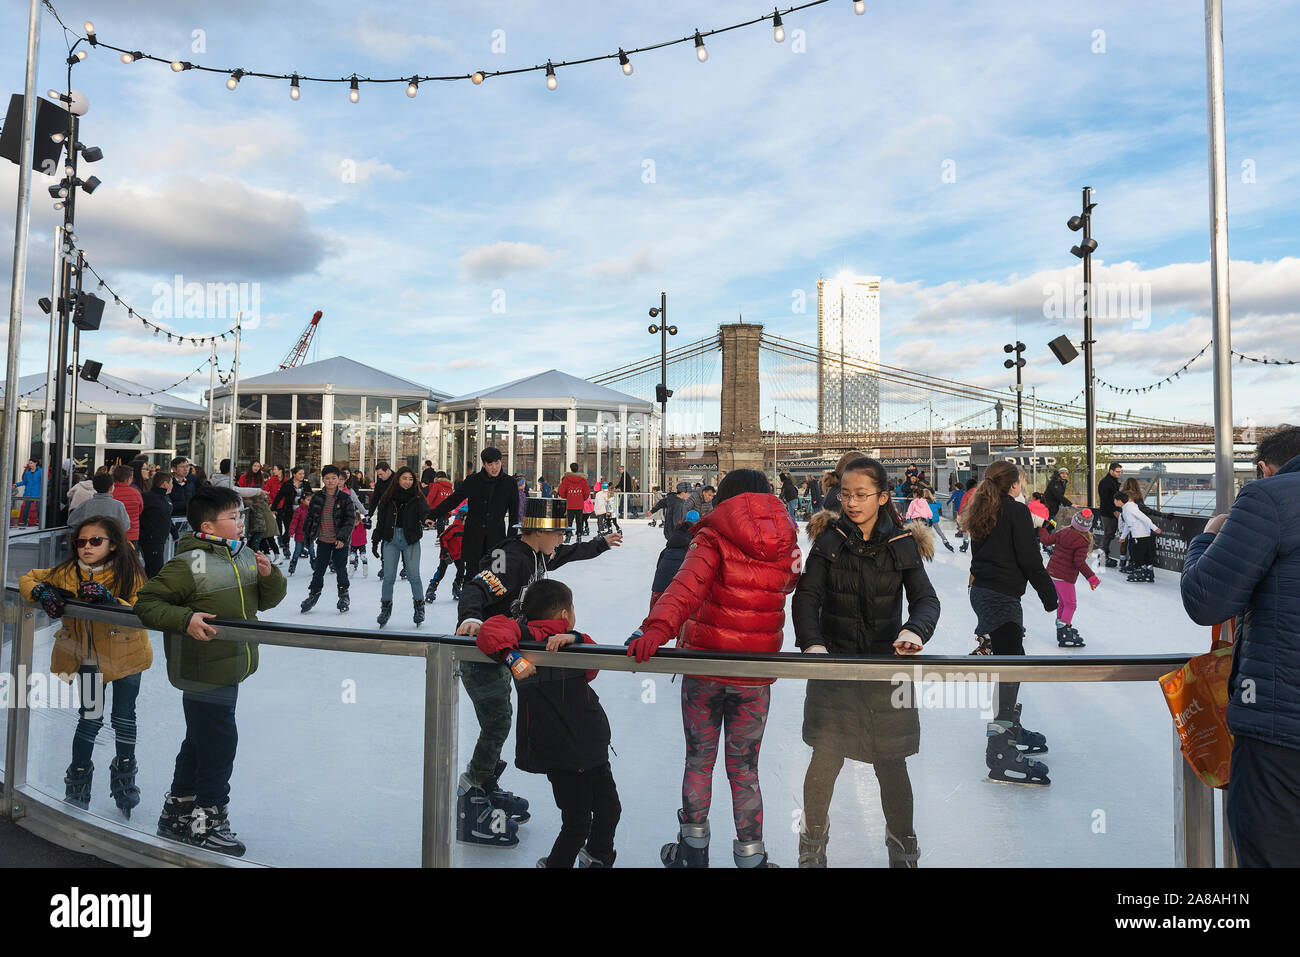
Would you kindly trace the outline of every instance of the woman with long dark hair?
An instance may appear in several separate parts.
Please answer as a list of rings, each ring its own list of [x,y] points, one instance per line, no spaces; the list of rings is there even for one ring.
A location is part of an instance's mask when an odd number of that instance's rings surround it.
[[[425,618],[425,599],[420,572],[420,543],[429,507],[412,470],[403,465],[397,471],[374,507],[375,517],[373,542],[382,546],[383,570],[380,613],[376,622],[382,627],[388,622],[392,609],[394,585],[398,575],[399,559],[404,567],[406,580],[413,594],[413,623],[419,626]]]
[[[931,530],[920,522],[906,529],[893,504],[886,470],[878,460],[861,456],[842,470],[839,487],[842,516],[822,511],[809,522],[810,552],[793,599],[792,613],[797,645],[806,653],[833,653],[839,655],[914,655],[934,633],[941,606],[922,564],[934,556]],[[903,695],[893,682],[811,680],[807,682],[802,736],[814,751],[804,780],[804,809],[800,840],[799,867],[825,867],[829,825],[828,812],[834,785],[845,759],[872,764],[878,779],[887,832],[886,847],[891,867],[915,867],[919,852],[913,826],[913,795],[905,761],[920,749],[919,717],[911,687]]]
[[[283,480],[271,501],[271,506],[276,515],[280,548],[285,555],[291,555],[296,550],[290,540],[290,527],[297,504],[301,500],[303,493],[312,491],[306,480],[306,472],[304,467],[299,465]]]
[[[967,495],[959,522],[970,537],[972,557],[970,603],[977,616],[976,634],[981,642],[976,654],[1025,655],[1022,598],[1028,584],[1032,584],[1047,612],[1058,608],[1057,593],[1042,563],[1035,523],[1026,505],[1015,499],[1023,491],[1023,478],[1018,467],[1005,461],[991,464],[977,487]],[[1014,784],[1049,785],[1047,766],[1025,755],[1047,753],[1045,736],[1020,726],[1019,682],[1000,682],[997,689],[997,718],[987,726],[986,760],[990,779]]]
[[[748,652],[776,652],[783,643],[786,597],[796,586],[800,557],[795,528],[764,474],[750,468],[730,471],[720,483],[712,512],[694,526],[695,535],[680,569],[629,643],[629,654],[644,662],[668,641],[679,638],[679,647]],[[724,748],[736,833],[732,858],[740,868],[771,866],[762,838],[762,802],[757,765],[770,701],[771,679],[686,675],[682,683],[682,708],[686,755],[677,840],[661,848],[661,861],[668,868],[708,867],[709,814],[714,766],[720,745]]]

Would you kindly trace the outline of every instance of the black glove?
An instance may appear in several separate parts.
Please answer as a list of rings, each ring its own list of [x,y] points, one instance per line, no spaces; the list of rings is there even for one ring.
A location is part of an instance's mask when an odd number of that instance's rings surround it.
[[[58,618],[62,617],[66,604],[64,595],[60,589],[48,583],[43,582],[34,587],[31,594],[32,599],[41,605],[46,614],[51,618]]]
[[[372,519],[368,517],[363,520],[363,526],[366,530],[370,530],[372,527]]]
[[[79,589],[79,600],[89,603],[114,603],[114,598],[110,592],[103,583],[96,581],[81,581]]]
[[[372,548],[371,548],[373,556],[377,558],[380,558],[379,544],[378,541],[372,541]]]

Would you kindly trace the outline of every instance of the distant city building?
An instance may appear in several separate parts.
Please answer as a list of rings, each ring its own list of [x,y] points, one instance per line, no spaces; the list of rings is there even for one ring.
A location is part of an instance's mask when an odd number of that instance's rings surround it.
[[[874,366],[880,362],[880,331],[879,276],[818,278],[818,346],[823,354],[818,380],[818,425],[821,432],[870,432],[879,429],[879,378],[875,373],[863,370],[863,362]]]

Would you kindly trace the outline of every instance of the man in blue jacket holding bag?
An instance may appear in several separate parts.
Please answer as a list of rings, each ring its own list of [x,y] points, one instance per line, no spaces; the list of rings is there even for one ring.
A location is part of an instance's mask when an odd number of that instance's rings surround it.
[[[1189,546],[1180,587],[1186,612],[1197,624],[1212,625],[1238,617],[1232,670],[1229,679],[1228,726],[1234,737],[1225,816],[1241,866],[1300,867],[1300,428],[1286,426],[1261,441],[1254,458],[1261,478],[1244,486],[1228,514],[1215,516]]]

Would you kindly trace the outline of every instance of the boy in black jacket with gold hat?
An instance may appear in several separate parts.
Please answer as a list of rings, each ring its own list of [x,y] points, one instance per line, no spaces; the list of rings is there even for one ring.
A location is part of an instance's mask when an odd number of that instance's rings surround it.
[[[572,545],[561,545],[567,525],[566,503],[561,499],[527,498],[519,532],[483,555],[480,566],[465,585],[459,598],[457,635],[476,636],[483,621],[495,615],[517,616],[529,585],[566,563],[594,558],[623,542],[621,533],[612,533]],[[472,702],[481,728],[475,750],[458,788],[458,841],[502,848],[518,845],[517,827],[528,820],[527,801],[499,788],[498,780],[506,765],[499,755],[510,730],[512,711],[510,701],[511,673],[504,665],[467,662],[461,665],[461,681]]]

